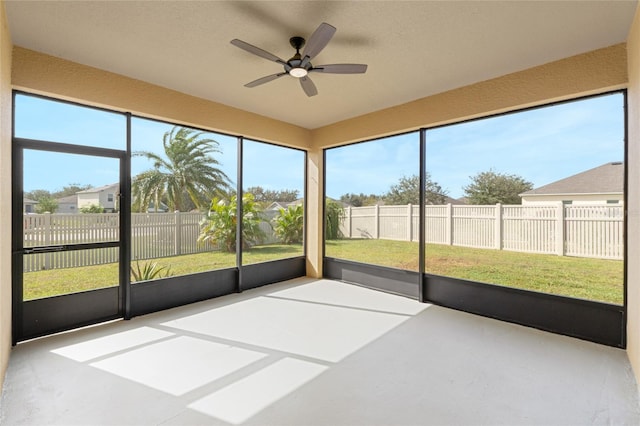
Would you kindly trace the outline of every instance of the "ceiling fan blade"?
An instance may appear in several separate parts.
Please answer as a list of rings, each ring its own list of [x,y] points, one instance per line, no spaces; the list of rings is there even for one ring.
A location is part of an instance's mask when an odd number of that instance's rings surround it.
[[[299,79],[300,83],[305,93],[310,97],[317,95],[317,89],[315,85],[309,77],[305,76]]]
[[[266,83],[274,80],[288,74],[283,72],[284,73],[279,73],[266,76],[253,81],[244,85],[246,87],[252,88]]]
[[[330,64],[326,65],[315,66],[309,71],[316,72],[328,73],[339,74],[354,74],[365,73],[367,69],[367,64]]]
[[[322,23],[314,32],[306,43],[306,45],[302,55],[303,59],[301,66],[303,67],[327,45],[335,33],[336,32],[336,28],[326,23]]]
[[[230,43],[237,47],[238,47],[248,52],[268,60],[282,64],[287,64],[282,59],[264,50],[243,41],[238,39],[233,39]]]

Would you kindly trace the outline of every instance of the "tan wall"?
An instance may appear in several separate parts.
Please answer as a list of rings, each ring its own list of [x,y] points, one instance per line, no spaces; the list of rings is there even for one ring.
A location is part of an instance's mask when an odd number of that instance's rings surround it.
[[[11,52],[12,46],[5,11],[4,2],[0,0],[0,183],[0,239],[0,388],[1,388],[8,361],[11,348],[11,235],[11,177],[11,116],[12,112],[11,77]]]
[[[306,235],[307,257],[307,275],[315,278],[319,278],[323,276],[322,262],[324,241],[323,242],[324,189],[323,185],[324,179],[324,156],[322,150],[313,150],[308,152],[307,157],[307,224]]]
[[[134,113],[145,117],[163,119],[182,124],[195,126],[233,135],[239,135],[269,142],[274,142],[293,147],[307,148],[310,135],[309,131],[303,128],[255,114],[164,88],[148,83],[15,46],[13,53],[13,68],[12,81],[14,88],[121,111]]]
[[[450,91],[320,128],[314,131],[312,146],[316,148],[322,148],[428,127],[551,102],[626,87],[627,79],[626,54],[625,43],[601,49]]]
[[[227,133],[309,149],[308,174],[308,231],[307,238],[309,275],[322,276],[322,175],[323,171],[322,148],[501,112],[626,87],[627,83],[627,49],[624,43],[454,90],[317,129],[312,131],[125,77],[20,48],[14,48],[12,83],[17,88],[134,113],[151,118],[159,118]],[[635,112],[635,124],[630,125],[630,193],[639,192],[640,172],[636,158],[640,155],[638,120],[640,98],[638,78],[640,42],[638,17],[629,44],[629,74],[633,79],[630,100]],[[629,312],[635,317],[630,321],[630,352],[636,371],[640,371],[640,342],[637,337],[640,327],[640,317],[637,307]],[[630,235],[637,235],[640,230],[640,197],[634,198],[630,195],[630,231]],[[629,267],[630,299],[637,305],[640,300],[640,271]],[[0,150],[0,177],[7,175],[9,142],[3,129]],[[3,246],[0,268],[3,292],[11,286],[8,280],[9,250]],[[640,255],[639,243],[630,237],[629,246],[630,259]],[[0,215],[7,214],[8,194],[0,193]],[[6,77],[3,72],[2,108],[3,121],[6,109]],[[10,45],[3,42],[2,59],[6,58]],[[8,308],[3,298],[0,314],[5,315]],[[2,328],[2,338],[6,341],[6,331]],[[1,226],[8,222],[1,215]],[[1,186],[0,191],[9,191]]]
[[[638,382],[640,382],[640,263],[636,260],[640,258],[640,8],[637,8],[635,18],[627,40],[629,81],[628,88],[628,179],[627,204],[628,208],[627,229],[627,259],[632,260],[627,263],[627,299],[628,303],[627,330],[628,355],[634,370]]]

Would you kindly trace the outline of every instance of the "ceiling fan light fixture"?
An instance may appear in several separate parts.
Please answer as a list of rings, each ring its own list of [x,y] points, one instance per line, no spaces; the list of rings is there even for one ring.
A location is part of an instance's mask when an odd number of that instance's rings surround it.
[[[308,76],[311,72],[335,74],[360,74],[366,72],[367,64],[331,64],[314,67],[311,62],[324,48],[336,32],[336,28],[324,22],[314,31],[307,43],[303,37],[295,36],[290,38],[290,44],[296,51],[293,57],[286,61],[262,49],[238,39],[231,40],[231,44],[252,54],[279,64],[284,68],[282,72],[265,76],[244,85],[246,87],[253,88],[277,79],[287,75],[299,79],[302,88],[307,96],[311,97],[317,95],[317,90],[312,80]],[[305,49],[301,55],[300,50],[303,46]]]
[[[299,78],[305,77],[308,73],[307,69],[300,67],[295,67],[297,68],[292,68],[289,72],[290,75],[294,77]]]

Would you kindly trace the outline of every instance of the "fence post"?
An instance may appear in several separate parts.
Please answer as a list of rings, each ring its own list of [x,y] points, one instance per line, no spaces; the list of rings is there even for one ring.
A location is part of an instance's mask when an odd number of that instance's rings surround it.
[[[409,242],[411,242],[413,237],[412,220],[412,210],[413,206],[410,202],[407,206],[407,238]]]
[[[375,222],[374,229],[374,237],[375,239],[379,239],[380,217],[379,205],[377,204],[376,203],[374,211],[375,216],[374,218]]]
[[[501,250],[503,245],[502,244],[502,218],[503,214],[502,207],[501,203],[497,203],[495,207],[496,209],[495,214],[494,241],[494,245],[497,250]]]
[[[558,201],[556,208],[556,221],[555,232],[556,254],[560,256],[564,256],[565,252],[565,218],[564,205],[562,201]]]
[[[446,240],[445,243],[449,245],[453,245],[453,233],[454,229],[453,224],[453,209],[451,203],[447,203],[446,207],[445,230],[446,235],[445,236]]]
[[[174,222],[175,226],[174,235],[174,255],[181,255],[181,242],[182,220],[180,212],[176,210],[174,213]]]
[[[349,205],[346,209],[346,227],[347,233],[346,237],[348,238],[352,238],[352,209]]]
[[[44,246],[51,246],[52,236],[52,227],[51,220],[52,214],[49,212],[45,212],[43,216],[44,218]],[[52,253],[44,253],[44,269],[48,270],[51,269],[51,257]]]

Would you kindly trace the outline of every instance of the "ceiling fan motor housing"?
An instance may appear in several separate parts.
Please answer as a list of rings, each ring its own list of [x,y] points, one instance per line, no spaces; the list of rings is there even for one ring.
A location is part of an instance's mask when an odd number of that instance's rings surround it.
[[[303,37],[296,36],[289,39],[290,43],[293,48],[296,49],[296,54],[291,58],[287,62],[284,66],[285,72],[286,72],[294,77],[298,78],[306,76],[309,70],[313,68],[311,62],[307,60],[303,66],[303,61],[300,53],[300,49],[304,46],[306,41]]]

